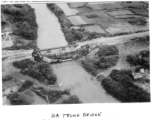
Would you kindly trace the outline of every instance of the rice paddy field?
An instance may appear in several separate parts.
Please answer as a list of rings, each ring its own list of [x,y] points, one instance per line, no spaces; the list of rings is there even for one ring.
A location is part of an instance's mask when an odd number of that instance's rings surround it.
[[[117,23],[119,24],[115,24],[110,26],[106,29],[105,29],[108,33],[112,35],[120,33],[133,33],[137,31],[144,31],[149,30],[148,26],[143,26],[145,27],[139,26],[135,26],[134,24],[134,26],[129,24]]]
[[[64,12],[73,25],[76,26],[82,27],[86,30],[90,32],[104,33],[111,34],[111,35],[125,32],[126,33],[131,33],[136,32],[142,30],[149,30],[148,23],[144,25],[136,24],[131,24],[130,21],[134,21],[139,20],[139,22],[142,21],[148,21],[149,14],[148,7],[148,3],[146,2],[80,2],[76,3],[71,3],[57,4]]]
[[[78,2],[74,3],[68,3],[69,7],[72,8],[76,8],[85,6],[87,3],[88,2]]]
[[[119,2],[120,5],[128,8],[128,7],[133,8],[147,8],[149,6],[144,2],[139,2],[135,1],[137,2]]]
[[[84,8],[77,8],[75,9],[79,11],[79,13],[82,13],[85,12],[83,13],[87,12],[91,12],[92,10],[93,9],[86,7],[82,7]]]
[[[131,11],[129,10],[125,10],[121,9],[123,10],[118,10],[107,12],[109,11],[105,12],[108,13],[110,15],[115,17],[116,16],[128,15],[132,15],[135,14]]]
[[[64,12],[66,16],[75,15],[78,13],[79,13],[79,11],[75,9],[71,9],[68,5],[69,4],[66,3],[62,4],[57,4]]]
[[[131,14],[132,15],[129,14],[127,15],[121,15],[113,16],[117,19],[122,19],[133,18],[137,18],[142,16]]]
[[[149,13],[148,10],[144,9],[138,9],[134,8],[136,9],[131,9],[131,11],[135,14],[148,16]]]
[[[106,34],[106,31],[99,25],[91,25],[89,26],[84,26],[83,28],[88,31],[91,32],[103,33]]]
[[[81,25],[88,24],[79,16],[71,16],[67,18],[71,21],[72,24],[77,25]]]
[[[108,26],[112,24],[116,24],[117,22],[117,20],[111,16],[110,16],[104,12],[100,11],[95,12],[97,11],[95,11],[91,11],[93,12],[89,12],[83,13],[80,15],[83,20],[88,24],[98,24],[102,25],[104,29],[108,28]],[[93,16],[93,17],[90,18],[90,16]],[[97,16],[94,17],[95,14]]]
[[[124,8],[124,7],[120,5],[121,4],[114,2],[106,3],[102,2],[104,3],[89,3],[85,6],[92,8],[92,9],[101,10],[106,10],[109,9],[107,10],[115,9],[119,9]]]

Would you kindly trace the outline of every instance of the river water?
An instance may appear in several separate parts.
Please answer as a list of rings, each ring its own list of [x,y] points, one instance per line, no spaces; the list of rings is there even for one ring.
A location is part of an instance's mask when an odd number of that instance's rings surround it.
[[[72,95],[77,95],[80,100],[85,103],[95,103],[120,102],[114,98],[106,93],[106,92],[102,87],[100,82],[98,81],[84,70],[77,62],[73,61],[68,61],[70,62],[66,62],[58,64],[52,65],[53,67],[54,72],[57,76],[57,80],[58,84],[62,84],[64,88],[70,89]],[[46,4],[31,4],[32,7],[35,8],[36,15],[37,19],[38,27],[39,25],[38,32],[38,47],[42,49],[47,48],[55,47],[60,46],[67,45],[67,43],[63,34],[60,27],[58,20],[54,14],[50,12],[51,11],[47,8]]]
[[[47,8],[46,4],[30,4],[31,7],[35,9],[37,24],[38,22],[38,38],[37,42],[38,41],[37,45],[40,49],[56,47],[61,46],[67,45],[67,43],[65,39],[64,34],[62,33],[60,25],[56,16]]]

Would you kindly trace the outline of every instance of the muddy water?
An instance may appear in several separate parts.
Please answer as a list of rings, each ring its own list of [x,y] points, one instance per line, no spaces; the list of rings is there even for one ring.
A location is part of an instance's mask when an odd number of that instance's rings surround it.
[[[73,61],[68,61],[70,62],[66,62],[59,64],[57,64],[53,65],[53,67],[54,71],[57,76],[58,83],[61,84],[62,84],[63,88],[66,88],[71,90],[71,94],[73,95],[77,95],[80,100],[85,103],[108,103],[119,102],[111,96],[107,94],[105,90],[102,87],[100,82],[98,81],[84,70],[78,63]]]
[[[40,49],[56,47],[61,46],[67,45],[67,43],[65,39],[64,35],[61,30],[60,23],[58,21],[57,17],[48,9],[46,4],[30,4],[31,7],[35,9],[36,16],[36,20],[38,24],[38,44],[37,44]]]
[[[53,65],[53,67],[54,71],[57,76],[57,80],[58,84],[63,84],[61,85],[65,88],[70,89],[72,95],[77,95],[80,100],[85,103],[95,103],[114,102],[118,102],[118,101],[106,93],[104,89],[101,87],[101,83],[99,82],[89,74],[76,62],[72,61],[69,62],[65,62],[60,64],[57,64]],[[38,27],[39,25],[38,32],[38,47],[42,49],[44,48],[48,48],[66,45],[67,44],[63,34],[60,27],[58,20],[54,14],[50,12],[50,11],[45,4],[31,4],[32,7],[35,8],[36,15],[37,19]]]

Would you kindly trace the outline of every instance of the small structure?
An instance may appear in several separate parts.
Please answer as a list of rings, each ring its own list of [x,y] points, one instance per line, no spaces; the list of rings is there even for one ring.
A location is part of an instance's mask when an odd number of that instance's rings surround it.
[[[134,78],[134,79],[138,79],[143,77],[144,76],[140,73],[132,73],[132,74]]]

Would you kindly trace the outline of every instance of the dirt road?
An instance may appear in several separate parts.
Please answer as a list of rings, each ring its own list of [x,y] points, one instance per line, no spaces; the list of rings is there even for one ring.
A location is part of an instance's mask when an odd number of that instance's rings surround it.
[[[136,33],[132,34],[124,35],[113,37],[109,37],[107,38],[103,37],[99,38],[89,41],[82,42],[78,43],[80,46],[93,43],[100,43],[106,45],[114,45],[120,43],[128,42],[129,41],[133,38],[140,37],[148,36],[149,35],[149,31],[145,31],[147,32]]]
[[[78,44],[80,47],[87,44],[97,43],[98,45],[98,43],[106,45],[115,45],[119,43],[124,43],[129,41],[133,38],[140,37],[148,36],[149,34],[148,30],[147,32],[137,33],[133,34],[123,35],[115,37],[111,37],[107,38],[104,37],[96,39],[90,41],[80,42]],[[27,58],[31,58],[32,57],[31,54],[33,50],[3,50],[2,55],[2,60],[5,61],[10,61],[19,60]]]

